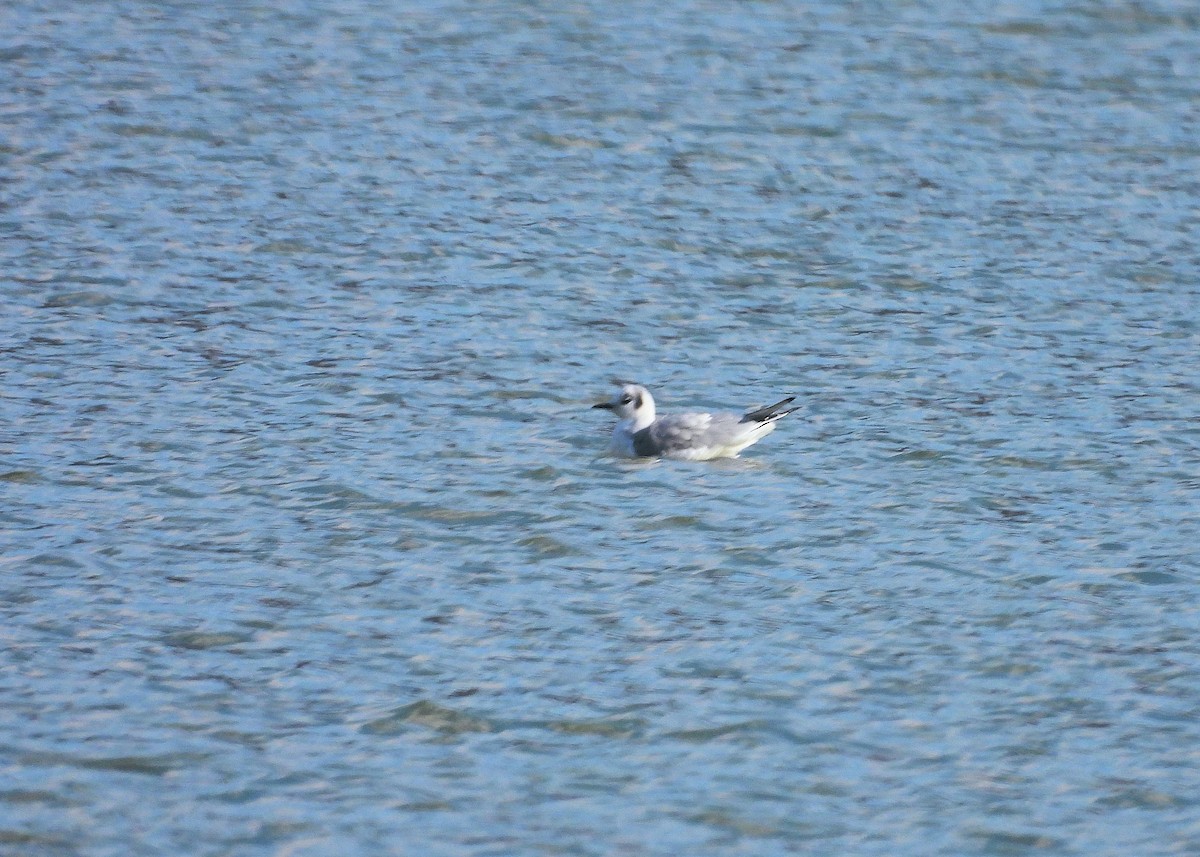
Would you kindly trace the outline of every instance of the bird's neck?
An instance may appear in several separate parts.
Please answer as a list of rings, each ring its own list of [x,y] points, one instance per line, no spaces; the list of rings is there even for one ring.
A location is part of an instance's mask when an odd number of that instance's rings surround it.
[[[654,422],[656,417],[656,413],[653,404],[642,408],[635,414],[625,421],[628,428],[631,432],[636,432],[646,428]]]

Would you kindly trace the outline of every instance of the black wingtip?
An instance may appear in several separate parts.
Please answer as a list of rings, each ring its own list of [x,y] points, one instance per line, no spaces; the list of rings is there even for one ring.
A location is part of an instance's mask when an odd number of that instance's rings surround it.
[[[789,414],[798,409],[798,408],[785,409],[787,405],[795,401],[796,397],[791,396],[773,404],[748,413],[743,416],[741,422],[764,422],[768,420],[781,418]]]

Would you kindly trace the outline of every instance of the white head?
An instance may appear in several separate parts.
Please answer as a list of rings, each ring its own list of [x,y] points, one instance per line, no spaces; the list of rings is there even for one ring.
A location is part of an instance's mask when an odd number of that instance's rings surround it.
[[[656,412],[654,400],[646,388],[635,384],[627,384],[617,393],[611,401],[598,404],[593,407],[612,410],[623,422],[628,421],[631,429],[636,431],[649,425],[655,421]]]

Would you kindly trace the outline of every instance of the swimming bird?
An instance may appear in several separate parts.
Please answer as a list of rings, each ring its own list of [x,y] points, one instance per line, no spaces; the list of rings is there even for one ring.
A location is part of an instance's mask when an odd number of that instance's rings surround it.
[[[724,457],[737,457],[738,453],[774,430],[777,421],[798,408],[786,408],[796,397],[789,397],[769,406],[745,414],[729,413],[686,413],[658,416],[652,396],[644,386],[626,383],[611,401],[596,404],[592,407],[613,411],[620,419],[612,434],[612,448],[615,453],[629,457],[666,457],[689,460],[705,460]]]

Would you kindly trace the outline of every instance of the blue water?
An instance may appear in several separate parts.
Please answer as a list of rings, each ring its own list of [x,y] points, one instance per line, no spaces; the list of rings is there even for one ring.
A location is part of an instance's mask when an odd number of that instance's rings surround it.
[[[0,8],[0,854],[23,855],[841,855],[1182,855],[1200,853],[1200,21],[1192,3],[694,3],[15,2]],[[662,409],[748,409],[795,393],[803,408],[734,462],[624,462],[605,454],[610,420],[588,406],[611,395],[613,378],[634,378],[652,388]]]

